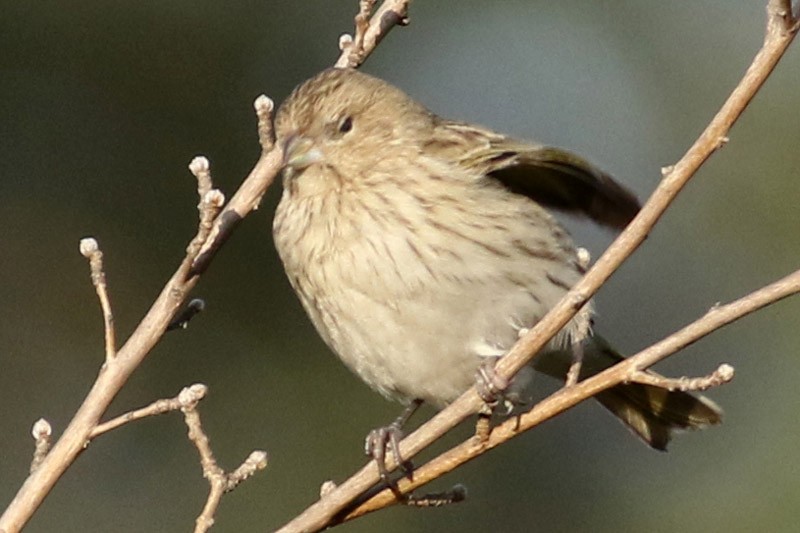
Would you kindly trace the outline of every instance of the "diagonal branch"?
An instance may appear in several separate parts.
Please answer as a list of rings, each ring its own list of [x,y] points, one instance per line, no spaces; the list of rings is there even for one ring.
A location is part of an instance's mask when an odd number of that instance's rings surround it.
[[[93,429],[130,376],[159,341],[183,303],[219,249],[242,219],[259,206],[261,198],[280,170],[283,156],[281,147],[275,145],[272,124],[273,102],[265,96],[260,96],[255,102],[261,151],[259,159],[238,190],[212,221],[202,213],[220,209],[223,198],[204,181],[208,177],[201,161],[193,165],[193,173],[200,174],[198,184],[201,202],[207,204],[205,208],[201,207],[201,219],[196,238],[192,240],[186,255],[138,326],[118,352],[114,351],[113,329],[109,329],[111,315],[104,312],[106,327],[106,361],[91,389],[60,438],[22,485],[13,500],[0,517],[0,532],[11,533],[19,531],[30,519],[61,476],[84,449]],[[367,57],[393,25],[407,22],[406,13],[410,0],[385,0],[363,32],[363,45],[357,56],[361,62]]]

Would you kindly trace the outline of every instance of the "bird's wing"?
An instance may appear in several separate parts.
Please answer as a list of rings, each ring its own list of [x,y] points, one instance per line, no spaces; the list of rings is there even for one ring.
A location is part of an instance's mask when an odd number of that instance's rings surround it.
[[[599,224],[618,229],[624,228],[638,212],[640,204],[634,195],[608,175],[578,156],[562,149],[515,140],[488,130],[457,122],[441,121],[437,126],[437,138],[441,145],[438,149],[451,152],[447,156],[457,160],[461,166],[497,180],[514,193],[525,195],[543,206],[573,214],[586,216]]]

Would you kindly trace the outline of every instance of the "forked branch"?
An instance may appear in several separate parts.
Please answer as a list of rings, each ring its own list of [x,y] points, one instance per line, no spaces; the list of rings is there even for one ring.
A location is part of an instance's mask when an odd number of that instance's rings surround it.
[[[93,240],[85,242],[80,249],[92,262],[92,276],[104,313],[106,356],[105,361],[94,384],[63,434],[49,451],[37,452],[31,473],[0,518],[0,533],[16,533],[27,523],[60,478],[96,433],[97,428],[107,428],[98,423],[113,399],[170,326],[177,327],[186,322],[173,320],[200,276],[241,219],[258,207],[261,198],[280,170],[283,157],[281,147],[275,145],[272,124],[273,102],[265,96],[260,96],[255,102],[261,151],[258,161],[232,198],[224,205],[224,195],[213,188],[207,161],[203,158],[193,160],[190,168],[198,180],[200,219],[197,234],[187,246],[187,254],[136,329],[117,352],[111,311],[106,289],[100,254]],[[385,0],[366,25],[364,21],[374,7],[374,2],[361,1],[356,24],[359,46],[345,51],[348,66],[355,67],[362,63],[393,25],[405,23],[409,0]],[[38,432],[37,442],[50,441]],[[252,462],[261,463],[257,456]]]

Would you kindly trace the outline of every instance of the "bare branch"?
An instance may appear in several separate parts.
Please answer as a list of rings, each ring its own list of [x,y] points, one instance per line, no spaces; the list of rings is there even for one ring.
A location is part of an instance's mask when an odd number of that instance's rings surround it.
[[[623,382],[633,382],[661,387],[669,390],[692,391],[703,391],[730,382],[734,376],[734,368],[727,364],[722,364],[713,372],[706,376],[692,378],[685,376],[678,378],[670,378],[649,372],[637,370],[633,371]]]
[[[187,274],[189,279],[195,278],[205,271],[216,252],[224,243],[241,220],[252,211],[257,208],[263,195],[274,180],[282,165],[283,157],[282,148],[276,145],[268,151],[262,153],[255,166],[238,190],[215,220],[208,237],[192,262],[190,270]]]
[[[97,425],[89,434],[89,439],[92,440],[103,434],[129,423],[144,418],[182,409],[183,405],[179,395],[172,398],[166,399],[159,399],[145,407],[128,412],[103,423]],[[204,396],[207,391],[207,387],[203,384],[195,384],[187,388],[192,391],[198,401]]]
[[[355,37],[345,33],[340,37],[339,46],[341,54],[335,65],[339,68],[356,68],[362,64],[367,57],[394,26],[408,24],[408,10],[411,0],[385,0],[370,20],[369,17],[376,2],[375,0],[360,0],[358,13],[355,18]]]
[[[259,470],[263,470],[267,465],[267,455],[265,451],[256,450],[235,470],[228,475],[218,464],[211,448],[209,439],[203,430],[197,404],[205,395],[207,391],[206,385],[196,384],[182,390],[177,399],[184,414],[186,424],[188,428],[188,436],[197,449],[200,457],[204,477],[208,480],[210,487],[209,495],[202,511],[196,520],[195,533],[205,532],[213,526],[215,514],[223,494],[228,491],[233,490],[236,486]]]
[[[767,38],[740,82],[701,135],[687,152],[675,165],[664,170],[664,178],[637,216],[575,287],[500,360],[495,369],[500,378],[510,379],[569,322],[616,270],[640,245],[677,195],[708,157],[724,144],[730,129],[763,84],[793,40],[797,29],[796,24],[788,32],[767,32]],[[280,531],[317,530],[327,526],[358,497],[378,481],[378,468],[372,461],[350,478],[283,527]],[[445,409],[440,412],[401,442],[400,455],[408,460],[482,407],[482,402],[474,387]],[[565,397],[575,399],[574,394],[584,394],[575,403],[603,389],[592,389],[586,384],[597,384],[597,378],[604,373],[565,389],[553,397],[562,410],[573,404],[559,403]],[[443,461],[455,461],[469,450],[447,453]],[[472,446],[480,448],[487,446],[491,440],[484,443],[476,439]],[[413,486],[418,486],[421,477],[415,469]],[[387,462],[387,468],[392,469],[397,467],[393,460]]]
[[[116,356],[116,343],[115,336],[114,319],[107,291],[107,286],[103,263],[103,255],[96,240],[92,238],[85,238],[80,241],[80,251],[83,256],[89,259],[92,282],[96,290],[102,309],[104,321],[106,363]]]
[[[97,437],[121,426],[140,419],[173,411],[181,410],[184,414],[186,424],[189,430],[188,436],[199,452],[204,477],[208,479],[210,486],[210,492],[202,512],[196,521],[196,532],[206,532],[214,523],[214,515],[224,493],[232,490],[243,481],[267,466],[267,455],[265,451],[257,450],[252,452],[242,464],[229,474],[219,467],[211,448],[209,440],[203,429],[197,406],[207,393],[206,385],[197,383],[185,388],[176,396],[172,398],[158,400],[145,407],[129,412],[96,426],[88,437],[93,440]]]

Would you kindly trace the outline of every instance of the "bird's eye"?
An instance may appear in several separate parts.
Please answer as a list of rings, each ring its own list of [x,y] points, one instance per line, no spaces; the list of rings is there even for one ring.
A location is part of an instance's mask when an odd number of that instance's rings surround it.
[[[346,133],[352,130],[353,124],[352,118],[350,116],[346,116],[340,121],[338,129],[340,133]]]

